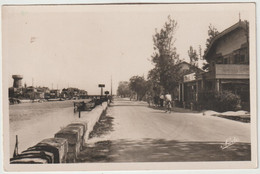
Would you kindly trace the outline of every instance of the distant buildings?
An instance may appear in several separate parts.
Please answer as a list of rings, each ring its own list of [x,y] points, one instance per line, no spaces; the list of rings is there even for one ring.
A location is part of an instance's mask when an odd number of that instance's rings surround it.
[[[40,87],[28,86],[27,88],[27,85],[22,86],[22,80],[23,76],[19,75],[13,75],[14,82],[12,87],[9,88],[9,98],[26,99],[32,100],[39,99],[47,99],[45,100],[61,98],[68,99],[74,99],[87,98],[88,93],[86,92],[88,91],[78,89],[78,88],[65,88],[61,91],[58,89],[50,89],[47,87]]]
[[[50,99],[61,98],[60,91],[59,89],[52,89],[51,91],[50,89],[49,95]]]
[[[62,98],[69,99],[83,98],[87,98],[88,93],[86,92],[88,91],[77,89],[79,88],[64,88],[63,90],[62,88],[61,96]]]

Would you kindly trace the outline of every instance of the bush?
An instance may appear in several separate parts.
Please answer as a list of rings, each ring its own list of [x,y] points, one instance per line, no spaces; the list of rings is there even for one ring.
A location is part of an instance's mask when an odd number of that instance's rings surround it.
[[[201,111],[201,103],[200,103],[196,101],[192,102],[193,104],[193,110]]]
[[[178,100],[174,100],[174,106],[179,107],[183,107],[183,103]]]
[[[222,112],[227,111],[237,110],[241,109],[241,101],[239,96],[229,91],[224,91],[222,92],[217,95],[216,96],[216,106],[218,110],[218,111]]]
[[[219,93],[217,92],[205,92],[200,94],[200,105],[205,109],[209,109],[214,110],[220,112],[231,111],[235,111],[241,109],[241,101],[239,96],[235,94],[230,91],[223,91]]]

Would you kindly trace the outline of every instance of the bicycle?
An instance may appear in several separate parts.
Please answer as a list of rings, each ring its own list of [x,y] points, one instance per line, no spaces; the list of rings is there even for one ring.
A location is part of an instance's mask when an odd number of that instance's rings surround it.
[[[172,105],[171,107],[171,101],[166,101],[166,109],[165,111],[167,114],[168,110],[170,114],[171,113],[171,109]]]

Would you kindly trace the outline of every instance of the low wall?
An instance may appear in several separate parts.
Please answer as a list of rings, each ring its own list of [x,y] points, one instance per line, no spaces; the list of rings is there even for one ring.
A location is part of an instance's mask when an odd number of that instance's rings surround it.
[[[56,134],[55,132],[54,138],[45,139],[40,142],[34,146],[29,148],[21,153],[16,155],[16,157],[10,159],[10,163],[13,164],[29,163],[31,164],[36,163],[40,164],[47,163],[72,163],[76,161],[77,156],[82,149],[86,144],[88,140],[90,132],[93,130],[95,125],[98,121],[101,115],[106,111],[107,107],[107,102],[103,102],[102,105],[96,106],[92,111],[88,112],[84,112],[84,111],[80,113],[80,118],[60,130]]]
[[[87,123],[87,128],[84,139],[84,144],[86,144],[88,139],[88,137],[90,133],[94,128],[95,125],[99,119],[103,112],[105,112],[107,108],[107,102],[103,102],[102,105],[100,105],[96,107],[90,112],[89,113],[85,112],[81,112],[81,118],[78,120],[81,122]]]

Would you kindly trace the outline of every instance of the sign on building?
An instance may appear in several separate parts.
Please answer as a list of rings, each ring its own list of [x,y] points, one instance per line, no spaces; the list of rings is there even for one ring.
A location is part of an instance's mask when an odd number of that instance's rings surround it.
[[[184,78],[184,82],[186,82],[195,81],[196,79],[195,73],[190,73],[192,74],[185,75]]]

